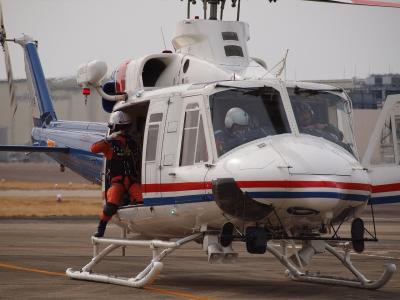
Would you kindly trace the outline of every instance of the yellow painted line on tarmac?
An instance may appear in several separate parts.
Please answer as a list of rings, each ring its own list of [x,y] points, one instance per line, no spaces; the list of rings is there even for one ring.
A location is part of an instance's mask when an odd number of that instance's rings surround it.
[[[29,268],[22,267],[8,264],[0,263],[0,268],[12,269],[13,270],[24,271],[29,272],[38,273],[46,275],[57,276],[65,276],[65,273],[53,272],[48,271],[44,270]]]
[[[152,292],[158,293],[164,295],[174,296],[180,298],[198,300],[213,300],[212,298],[204,297],[195,295],[190,293],[173,290],[157,288],[155,288],[148,286],[146,286],[142,289]],[[15,265],[8,264],[2,263],[0,261],[0,268],[22,271],[52,276],[66,276],[66,274],[65,273],[55,272],[51,272],[46,270],[31,268],[22,267]]]
[[[202,297],[204,296],[199,296],[189,293],[172,290],[166,289],[155,288],[147,286],[142,289],[144,289],[150,291],[156,292],[161,294],[174,296],[177,297],[186,299],[201,300],[211,300],[214,298]]]

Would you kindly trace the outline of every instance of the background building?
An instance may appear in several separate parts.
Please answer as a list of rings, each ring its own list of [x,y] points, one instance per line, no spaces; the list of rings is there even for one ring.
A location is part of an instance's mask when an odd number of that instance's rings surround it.
[[[400,94],[400,74],[386,74],[384,75],[372,75],[365,79],[332,80],[314,81],[332,85],[344,88],[352,98],[354,110],[354,121],[356,141],[361,155],[364,153],[368,143],[370,135],[374,127],[384,100],[388,95],[395,94]],[[54,100],[54,104],[58,119],[63,120],[71,120],[107,122],[109,114],[103,111],[100,97],[95,93],[89,96],[86,103],[79,87],[76,82],[75,78],[60,78],[58,79],[49,79],[48,83],[52,96]],[[18,107],[17,112],[13,118],[9,102],[7,81],[0,81],[0,144],[29,144],[31,130],[33,126],[32,115],[36,113],[30,103],[29,96],[25,80],[16,80],[16,88],[17,86],[16,96]],[[24,158],[23,154],[8,154],[0,153],[0,160],[21,160]],[[32,155],[31,160],[39,159],[37,155]]]
[[[105,122],[108,120],[108,114],[103,111],[100,97],[94,93],[88,97],[86,104],[79,87],[76,82],[75,78],[63,78],[59,79],[49,79],[48,84],[53,100],[58,119],[63,120],[83,120]],[[37,108],[32,106],[25,80],[16,80],[16,99],[18,104],[18,108],[14,117],[12,116],[12,112],[9,101],[8,86],[5,80],[0,81],[0,128],[7,129],[2,135],[0,130],[0,140],[4,134],[8,143],[29,143],[31,130],[33,125],[32,114],[39,115],[36,111]]]
[[[394,94],[400,94],[400,74],[384,74],[382,75],[374,74],[365,79],[360,79],[356,78],[345,80],[331,80],[317,81],[344,88],[349,94],[352,99],[354,109],[374,109],[381,108],[387,96]]]
[[[33,115],[38,116],[37,107],[32,105],[25,80],[16,80],[16,98],[18,106],[17,111],[13,117],[9,101],[8,84],[4,80],[0,82],[0,144],[30,144],[31,140],[30,136],[33,125]],[[48,85],[52,95],[58,120],[68,120],[106,122],[108,119],[108,113],[104,112],[102,108],[101,99],[97,94],[93,93],[88,98],[86,104],[79,87],[76,82],[75,78],[62,78],[58,79],[48,79]],[[0,153],[0,160],[19,160],[23,158],[23,154]],[[32,155],[32,159],[37,159],[39,155]]]

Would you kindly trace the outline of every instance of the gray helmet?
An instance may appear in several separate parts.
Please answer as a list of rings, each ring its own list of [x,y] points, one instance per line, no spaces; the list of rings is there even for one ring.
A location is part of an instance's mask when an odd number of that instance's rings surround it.
[[[238,125],[245,126],[249,125],[250,118],[247,112],[246,112],[242,109],[238,107],[233,107],[226,113],[225,120],[225,124],[226,128],[231,129],[234,124]]]
[[[115,111],[117,112],[112,112],[109,119],[108,127],[113,130],[117,127],[119,126],[128,125],[132,123],[132,121],[127,113],[126,113],[122,111]]]

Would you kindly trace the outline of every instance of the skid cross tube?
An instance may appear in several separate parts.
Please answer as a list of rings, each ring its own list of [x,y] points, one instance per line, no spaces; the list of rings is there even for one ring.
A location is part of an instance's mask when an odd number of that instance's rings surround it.
[[[200,237],[204,233],[197,233],[173,242],[169,242],[157,240],[136,240],[122,239],[100,238],[92,237],[92,243],[94,248],[92,260],[79,271],[75,271],[71,268],[66,269],[66,275],[73,279],[92,281],[128,286],[138,288],[142,287],[153,282],[162,270],[163,266],[162,260],[169,254],[183,245]],[[152,250],[153,258],[146,268],[134,277],[129,278],[113,276],[105,274],[94,273],[93,268],[103,260],[108,255],[116,249],[129,246],[143,246],[148,247]],[[102,251],[98,252],[98,247],[103,244],[103,245],[108,245]]]
[[[277,258],[280,263],[287,268],[286,275],[293,280],[298,281],[314,283],[338,285],[360,288],[372,290],[381,288],[391,279],[396,270],[396,264],[386,264],[383,272],[379,279],[375,280],[368,280],[352,263],[350,257],[350,251],[347,247],[344,254],[339,253],[335,248],[325,243],[325,249],[339,260],[355,277],[354,279],[331,276],[322,276],[318,274],[305,273],[300,271],[287,256],[286,245],[282,245],[283,249],[281,253],[277,248],[267,244],[267,251],[268,251]]]
[[[346,242],[350,242],[354,240],[351,238],[328,237],[312,236],[301,236],[295,237],[284,235],[267,235],[267,240],[289,240],[306,241],[310,241],[314,240],[319,241],[327,241]],[[238,241],[246,242],[247,238],[246,236],[234,235],[232,237],[233,240]],[[368,242],[378,242],[378,238],[372,237],[374,238],[364,238],[363,241]]]

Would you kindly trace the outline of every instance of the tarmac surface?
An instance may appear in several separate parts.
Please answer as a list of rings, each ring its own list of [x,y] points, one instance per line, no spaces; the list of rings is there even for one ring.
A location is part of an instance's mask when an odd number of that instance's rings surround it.
[[[0,223],[0,299],[111,299],[187,299],[339,299],[400,299],[400,272],[396,273],[390,282],[383,288],[377,291],[371,291],[352,288],[295,282],[290,280],[284,276],[284,269],[270,254],[260,255],[248,255],[241,243],[235,244],[234,249],[239,252],[239,261],[235,264],[208,264],[206,255],[198,244],[191,243],[178,250],[164,260],[164,269],[156,281],[145,289],[139,289],[107,284],[67,279],[64,272],[69,266],[78,269],[90,261],[92,252],[90,237],[96,226],[97,220],[73,218],[13,219],[1,218]],[[378,229],[382,234],[380,243],[368,243],[364,254],[352,256],[355,263],[370,279],[375,279],[382,273],[384,263],[393,262],[400,266],[400,239],[398,233],[399,219],[392,215],[390,219],[381,219],[377,216],[380,221]],[[150,259],[150,249],[132,247],[127,250],[127,257],[122,257],[119,250],[99,265],[94,271],[98,272],[124,276],[131,276],[142,270]],[[324,254],[313,259],[314,270],[319,270],[324,274],[332,273],[342,276],[350,276],[332,256]],[[119,237],[120,233],[117,227],[111,223],[107,232],[106,237]]]
[[[27,182],[38,182],[61,183],[67,183],[71,182],[76,183],[91,183],[77,174],[67,168],[66,167],[64,172],[61,172],[59,164],[52,162],[39,163],[23,162],[17,163],[0,163],[0,180],[14,181]]]
[[[199,244],[190,243],[173,253],[164,260],[164,269],[153,284],[143,289],[139,289],[100,283],[72,280],[65,276],[65,270],[69,267],[79,269],[90,261],[93,250],[90,238],[97,224],[97,218],[0,218],[0,299],[108,299],[266,299],[400,299],[400,270],[395,274],[390,282],[380,290],[373,291],[344,287],[294,282],[284,276],[285,269],[271,254],[259,255],[247,254],[243,243],[234,243],[234,250],[240,253],[237,264],[208,264],[206,255]],[[385,263],[394,262],[400,269],[400,205],[386,205],[376,209],[377,226],[379,243],[367,243],[366,249],[362,255],[354,254],[352,258],[356,265],[371,280],[379,277]],[[67,169],[65,173],[60,173],[57,164],[10,163],[0,165],[0,178],[9,181],[66,183],[71,182],[88,182]],[[151,259],[151,252],[145,248],[132,247],[127,249],[127,257],[122,257],[119,249],[95,268],[95,272],[131,277],[141,271]],[[312,262],[312,271],[319,271],[323,274],[352,277],[332,255],[324,254],[315,257]],[[120,230],[112,223],[107,230],[106,237],[120,237]],[[368,230],[373,231],[369,216],[365,217]],[[22,195],[33,191],[18,191]],[[344,226],[344,231],[349,229]]]

